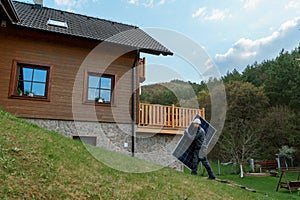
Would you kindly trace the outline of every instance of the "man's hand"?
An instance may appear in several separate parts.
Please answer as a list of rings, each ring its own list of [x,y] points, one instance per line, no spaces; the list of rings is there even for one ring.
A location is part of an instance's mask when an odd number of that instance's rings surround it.
[[[184,133],[184,135],[188,137],[189,139],[194,140],[195,136],[195,134],[193,134],[193,135],[188,132],[188,130],[185,130]]]

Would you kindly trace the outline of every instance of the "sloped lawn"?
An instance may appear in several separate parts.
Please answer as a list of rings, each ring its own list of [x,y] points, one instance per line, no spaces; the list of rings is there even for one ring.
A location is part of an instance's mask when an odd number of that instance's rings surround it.
[[[44,130],[23,120],[17,118],[0,110],[0,199],[262,199],[266,196],[262,193],[254,193],[233,187],[214,181],[210,181],[203,177],[195,177],[185,173],[178,172],[168,168],[164,168],[153,172],[137,174],[118,171],[107,166],[95,159],[80,142],[66,138],[54,132]],[[123,163],[129,167],[142,168],[153,167],[153,164],[130,157],[98,148],[92,150],[107,161]]]

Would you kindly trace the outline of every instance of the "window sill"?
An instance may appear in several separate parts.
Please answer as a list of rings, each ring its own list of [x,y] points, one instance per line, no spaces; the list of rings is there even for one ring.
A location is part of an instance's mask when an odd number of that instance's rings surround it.
[[[33,97],[29,96],[22,96],[16,95],[12,95],[8,97],[12,99],[26,100],[39,101],[43,101],[50,102],[50,99],[46,97],[42,97],[32,96]]]
[[[82,103],[85,105],[97,106],[110,107],[117,107],[112,103],[100,103],[93,101],[86,101]]]

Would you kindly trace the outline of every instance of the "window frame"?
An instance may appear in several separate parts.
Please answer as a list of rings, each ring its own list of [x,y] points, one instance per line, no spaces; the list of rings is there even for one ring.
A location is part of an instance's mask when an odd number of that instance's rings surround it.
[[[116,101],[115,98],[115,89],[116,75],[114,74],[106,73],[102,73],[93,71],[85,70],[84,81],[83,101],[84,104],[86,104],[100,106],[114,106]],[[88,99],[89,81],[89,76],[95,76],[99,77],[110,78],[112,79],[111,90],[111,101],[109,102],[98,102],[94,100],[90,100]]]
[[[51,81],[52,75],[53,65],[37,63],[28,61],[23,61],[13,60],[11,75],[9,93],[9,98],[27,100],[46,101],[50,101],[51,91]],[[45,92],[45,96],[35,96],[19,95],[17,90],[20,68],[21,68],[20,64],[26,67],[36,69],[47,70],[46,81]]]
[[[58,20],[51,18],[50,17],[47,21],[47,25],[50,26],[52,26],[62,28],[68,29],[68,23],[65,21]]]

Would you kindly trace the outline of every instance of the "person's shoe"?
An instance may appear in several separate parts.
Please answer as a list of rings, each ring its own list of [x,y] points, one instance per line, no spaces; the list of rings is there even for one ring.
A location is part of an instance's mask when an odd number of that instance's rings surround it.
[[[208,177],[208,180],[215,180],[217,178],[213,176],[212,177]]]
[[[196,177],[197,173],[196,172],[192,172],[191,175],[195,175]]]

